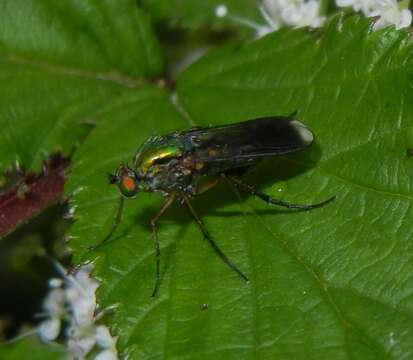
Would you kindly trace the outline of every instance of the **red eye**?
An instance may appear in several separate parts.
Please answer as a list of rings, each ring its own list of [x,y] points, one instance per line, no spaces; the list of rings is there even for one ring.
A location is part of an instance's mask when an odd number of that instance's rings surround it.
[[[132,178],[127,176],[123,178],[122,182],[122,186],[128,191],[133,191],[135,189],[136,183],[135,185],[135,180]]]

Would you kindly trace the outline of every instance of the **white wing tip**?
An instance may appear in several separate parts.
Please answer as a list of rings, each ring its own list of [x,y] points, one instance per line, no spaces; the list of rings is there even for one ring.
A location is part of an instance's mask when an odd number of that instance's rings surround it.
[[[314,138],[313,134],[312,133],[304,124],[297,120],[292,120],[291,123],[295,128],[301,138],[305,143],[310,144],[313,142]]]

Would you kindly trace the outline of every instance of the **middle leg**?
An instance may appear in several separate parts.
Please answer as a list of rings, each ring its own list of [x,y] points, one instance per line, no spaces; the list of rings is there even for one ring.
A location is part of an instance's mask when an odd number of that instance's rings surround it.
[[[195,220],[197,224],[201,230],[205,238],[210,244],[216,253],[226,264],[246,281],[248,282],[249,280],[246,275],[244,275],[240,269],[228,258],[213,239],[206,227],[201,220],[195,211],[190,202],[187,196],[183,193],[181,193],[183,200],[188,210]]]
[[[156,260],[156,278],[154,288],[151,297],[155,296],[159,288],[160,282],[160,246],[156,226],[157,222],[164,212],[168,209],[175,199],[175,195],[172,194],[168,196],[162,205],[160,209],[153,219],[151,220],[152,236],[154,240]]]

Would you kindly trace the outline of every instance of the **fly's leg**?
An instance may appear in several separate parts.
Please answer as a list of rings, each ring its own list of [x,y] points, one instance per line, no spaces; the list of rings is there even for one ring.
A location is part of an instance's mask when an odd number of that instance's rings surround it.
[[[164,202],[158,212],[155,216],[150,222],[152,230],[152,236],[154,240],[156,260],[156,278],[154,288],[151,297],[155,296],[159,288],[160,282],[160,246],[156,226],[157,222],[162,215],[170,206],[173,202],[175,198],[175,195],[169,195]]]
[[[117,212],[111,229],[107,236],[106,236],[102,242],[102,244],[108,241],[111,237],[120,223],[123,210],[124,206],[124,197],[120,195],[118,210]]]
[[[209,232],[195,211],[190,202],[187,196],[183,193],[180,193],[188,210],[195,220],[197,224],[201,230],[205,238],[210,244],[216,253],[226,264],[246,281],[248,282],[249,280],[227,256],[223,252],[211,236]]]
[[[124,198],[122,195],[119,200],[119,203],[117,211],[110,231],[102,241],[98,244],[94,246],[89,247],[88,250],[95,250],[99,248],[101,246],[108,242],[118,226],[121,220],[121,218],[124,206]]]
[[[321,207],[334,200],[337,196],[334,196],[326,200],[316,204],[293,204],[282,200],[276,199],[264,193],[257,191],[255,187],[251,185],[247,184],[236,178],[228,175],[223,175],[231,182],[240,189],[250,193],[250,194],[259,198],[267,203],[284,207],[291,209],[300,209],[309,210]]]
[[[209,181],[203,183],[199,186],[197,187],[196,191],[196,195],[199,195],[206,192],[216,185],[220,179],[219,177],[215,177],[211,179],[209,179]]]

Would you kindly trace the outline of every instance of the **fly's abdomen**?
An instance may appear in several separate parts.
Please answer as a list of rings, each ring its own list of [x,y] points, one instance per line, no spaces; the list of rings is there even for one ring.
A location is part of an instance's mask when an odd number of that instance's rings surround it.
[[[206,128],[182,134],[183,137],[192,137],[195,149],[194,153],[198,161],[204,164],[204,171],[221,172],[232,168],[250,166],[262,158],[286,154],[302,150],[310,146],[313,141],[313,135],[309,129],[303,124],[297,120],[286,117],[273,117],[269,118],[263,118],[222,126],[210,128]]]

